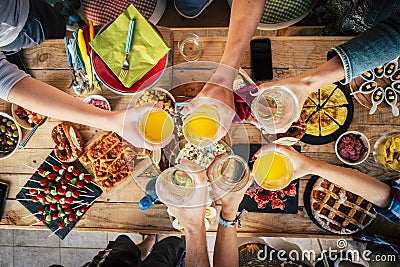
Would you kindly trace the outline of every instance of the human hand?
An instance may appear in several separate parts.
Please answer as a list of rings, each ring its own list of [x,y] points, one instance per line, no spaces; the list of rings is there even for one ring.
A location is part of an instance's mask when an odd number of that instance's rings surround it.
[[[203,227],[205,227],[204,222],[206,206],[208,199],[208,195],[207,178],[205,170],[195,163],[186,159],[182,159],[177,167],[183,170],[187,173],[193,178],[194,182],[194,191],[191,198],[182,206],[178,207],[171,204],[165,203],[169,208],[174,217],[176,217],[183,227],[184,229],[189,231],[192,230],[197,231]]]
[[[280,86],[285,87],[292,91],[295,95],[299,103],[298,108],[296,111],[297,116],[294,118],[293,122],[299,119],[303,105],[307,98],[311,92],[317,89],[317,88],[314,89],[311,85],[304,81],[303,77],[293,77],[295,78],[290,78],[272,82],[264,83],[250,92],[251,95],[256,96],[268,88],[275,86]],[[279,133],[284,133],[289,129],[291,125],[288,125],[287,127],[279,130]],[[261,127],[261,125],[255,120],[251,122],[257,127]]]
[[[224,153],[217,156],[207,169],[207,175],[210,181],[212,189],[213,194],[213,198],[219,199],[221,202],[223,211],[227,213],[237,213],[240,204],[247,189],[253,182],[253,177],[249,175],[247,183],[243,187],[237,191],[231,190],[232,191],[225,190],[221,188],[216,184],[213,176],[212,171],[215,165],[219,159],[227,155],[228,154]]]
[[[264,151],[271,150],[281,153],[289,158],[293,165],[294,172],[293,179],[299,178],[304,176],[310,174],[316,165],[315,160],[304,155],[300,153],[290,146],[280,145],[272,143],[264,146],[259,149],[254,155],[255,158],[258,158]]]
[[[159,149],[163,147],[168,144],[171,140],[172,136],[167,140],[159,144],[155,144],[147,141],[144,137],[140,132],[139,127],[139,122],[142,117],[148,112],[155,108],[159,108],[153,104],[147,104],[142,106],[126,109],[128,110],[119,111],[116,113],[116,117],[114,121],[117,126],[113,129],[127,141],[136,147],[145,148],[150,150],[154,150]]]
[[[233,82],[237,74],[237,70],[225,65],[220,64],[215,73],[195,98],[191,100],[187,106],[182,111],[182,115],[188,115],[202,105],[205,104],[211,105],[216,108],[220,116],[220,122],[217,138],[218,141],[225,136],[229,130],[233,119],[236,113],[235,108],[233,90]]]

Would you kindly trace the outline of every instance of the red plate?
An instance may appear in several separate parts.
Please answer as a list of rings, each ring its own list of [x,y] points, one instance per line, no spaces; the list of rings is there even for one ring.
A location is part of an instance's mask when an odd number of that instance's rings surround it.
[[[144,90],[151,87],[156,84],[163,74],[167,66],[168,62],[168,53],[149,71],[138,81],[131,86],[133,87],[127,88],[119,81],[117,77],[97,54],[92,48],[91,53],[92,62],[95,73],[99,80],[110,90],[120,94],[134,94]],[[109,25],[109,23],[101,29],[98,34],[105,30]],[[158,31],[161,34],[156,27],[152,26]]]

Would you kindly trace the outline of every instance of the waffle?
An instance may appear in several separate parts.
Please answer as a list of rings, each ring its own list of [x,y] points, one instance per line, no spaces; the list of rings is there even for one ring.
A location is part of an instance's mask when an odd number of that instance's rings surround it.
[[[313,216],[323,229],[339,234],[352,234],[361,230],[367,226],[374,219],[376,215],[372,204],[363,198],[348,191],[320,177],[316,181],[311,191],[310,200],[311,209]]]

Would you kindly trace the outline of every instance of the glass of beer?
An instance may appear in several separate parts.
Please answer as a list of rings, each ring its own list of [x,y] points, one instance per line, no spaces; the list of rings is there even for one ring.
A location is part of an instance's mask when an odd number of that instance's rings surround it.
[[[156,184],[156,190],[158,198],[164,203],[176,206],[192,206],[197,204],[195,203],[189,203],[189,201],[192,197],[194,192],[194,188],[195,184],[193,179],[189,173],[182,169],[177,165],[176,167],[172,167],[165,170],[161,173],[157,179]]]
[[[282,189],[286,187],[292,181],[293,177],[293,165],[289,158],[282,154],[271,149],[272,150],[265,151],[260,155],[254,163],[253,170],[253,174],[256,182],[264,189],[274,191]]]
[[[183,122],[183,134],[186,140],[190,143],[198,147],[205,147],[215,143],[218,135],[220,117],[219,113],[216,108],[211,105],[206,104],[202,104],[185,118]]]
[[[250,173],[248,165],[246,161],[241,157],[237,155],[226,155],[216,160],[216,161],[212,166],[211,173],[213,180],[216,186],[224,192],[237,191],[241,190],[247,183],[250,177]]]
[[[262,129],[269,133],[277,133],[286,132],[286,129],[295,121],[298,116],[299,106],[298,100],[295,94],[288,88],[280,86],[273,86],[262,91],[253,101],[251,105],[251,109],[253,114],[257,120],[262,126]]]
[[[154,107],[149,111],[140,119],[139,124],[139,130],[142,135],[145,139],[147,141],[153,144],[158,144],[162,143],[166,141],[170,138],[173,133],[174,127],[174,123],[172,117],[165,111],[163,109]]]

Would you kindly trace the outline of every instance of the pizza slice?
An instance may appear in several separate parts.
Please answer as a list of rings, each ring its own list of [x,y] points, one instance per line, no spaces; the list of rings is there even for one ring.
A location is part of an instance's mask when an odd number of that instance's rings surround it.
[[[306,123],[307,123],[312,115],[316,112],[317,108],[316,106],[312,107],[303,107],[303,109],[301,111],[301,118],[303,118]]]
[[[324,107],[334,107],[343,106],[349,104],[343,91],[339,89],[338,89],[334,91],[334,92],[330,97],[325,103],[323,106]]]
[[[315,105],[319,105],[320,101],[319,99],[320,91],[318,88],[317,90],[313,91],[309,96],[307,99],[308,99]]]
[[[320,114],[320,118],[321,136],[327,136],[333,133],[339,129],[339,125],[331,118],[324,112],[321,112]]]
[[[333,119],[334,119],[336,123],[343,126],[347,118],[348,112],[348,111],[347,107],[329,107],[324,109],[324,112]]]
[[[306,124],[306,134],[312,135],[315,136],[319,136],[320,134],[320,125],[319,127],[320,119],[320,112],[315,112],[314,115],[311,116]]]

